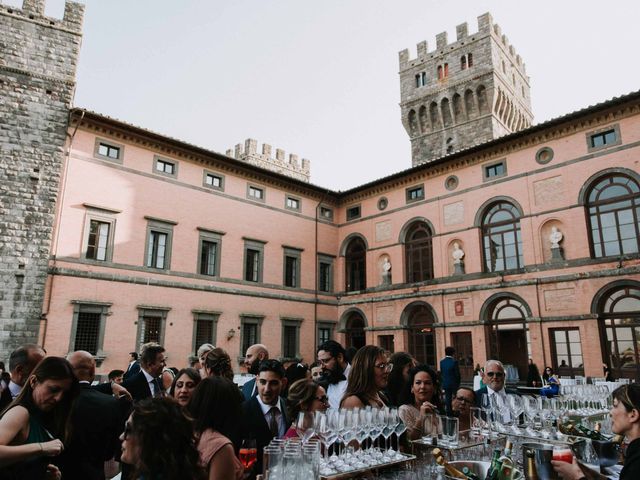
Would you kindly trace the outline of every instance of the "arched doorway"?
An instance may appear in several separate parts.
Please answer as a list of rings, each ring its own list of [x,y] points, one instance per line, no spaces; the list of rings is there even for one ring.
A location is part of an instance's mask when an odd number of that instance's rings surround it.
[[[614,378],[630,378],[640,382],[640,284],[634,283],[610,287],[601,295],[597,295],[597,311],[600,323],[600,332],[604,362],[612,368]]]
[[[407,328],[408,336],[408,352],[421,364],[426,364],[437,369],[436,345],[435,338],[436,334],[433,325],[435,321],[435,317],[431,308],[427,304],[421,303],[420,304],[407,307],[403,315],[405,318],[403,322]]]
[[[345,276],[346,282],[345,289],[347,292],[358,291],[366,289],[366,256],[367,246],[361,237],[355,237],[347,245],[345,253]]]
[[[366,343],[364,328],[365,328],[365,321],[360,313],[356,312],[352,312],[347,318],[345,326],[345,333],[346,339],[345,346],[346,348],[353,347],[357,349],[363,347]]]
[[[527,378],[528,360],[530,355],[529,340],[529,333],[526,318],[532,316],[525,302],[514,295],[504,295],[500,294],[487,300],[483,309],[482,317],[486,323],[485,332],[488,358],[500,360],[503,364],[516,366],[519,378],[523,380]]]

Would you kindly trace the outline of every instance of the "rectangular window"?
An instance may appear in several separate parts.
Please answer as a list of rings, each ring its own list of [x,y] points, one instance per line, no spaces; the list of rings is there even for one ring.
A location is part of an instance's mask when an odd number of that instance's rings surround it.
[[[318,329],[318,345],[320,345],[325,342],[332,339],[332,328],[328,326],[319,326]]]
[[[101,360],[105,357],[102,351],[106,319],[109,314],[110,303],[95,303],[87,304],[73,301],[74,307],[73,320],[71,332],[71,340],[70,351],[83,350],[87,351]]]
[[[415,75],[416,88],[417,87],[418,88],[426,85],[426,72],[422,72]]]
[[[205,240],[201,240],[201,245],[200,268],[200,274],[212,276],[216,276],[217,250],[218,243]]]
[[[292,359],[297,359],[300,357],[299,346],[299,338],[300,326],[302,322],[302,319],[290,318],[281,318],[282,324],[282,343],[281,348],[283,360]]]
[[[298,287],[298,273],[297,275],[298,267],[298,258],[289,256],[285,256],[285,279],[284,284],[288,287]]]
[[[109,236],[111,224],[110,222],[104,222],[97,220],[90,220],[89,232],[86,251],[86,258],[101,261],[106,261],[108,257],[107,257],[109,242]]]
[[[506,161],[502,160],[502,161],[498,162],[488,165],[483,166],[483,181],[486,181],[505,176],[507,173]]]
[[[284,286],[289,287],[300,287],[300,262],[302,249],[283,246],[284,250],[284,256],[283,265],[284,269],[283,276],[284,276],[283,281]]]
[[[218,190],[224,190],[224,178],[222,175],[212,172],[204,171],[203,178],[203,186],[213,189]]]
[[[116,160],[120,158],[120,148],[101,142],[98,148],[98,154],[112,159],[116,159]]]
[[[346,212],[346,217],[347,221],[353,220],[361,217],[361,209],[360,205],[356,205],[356,206],[349,207]]]
[[[264,318],[263,316],[245,315],[241,315],[241,337],[240,341],[241,347],[241,352],[243,355],[250,346],[261,342],[261,326]]]
[[[138,319],[137,344],[139,348],[146,343],[153,342],[164,344],[165,328],[167,315],[170,309],[166,308],[151,307],[138,306]]]
[[[194,312],[194,329],[192,347],[192,351],[195,353],[201,344],[208,343],[215,345],[216,343],[217,331],[217,323],[220,313],[216,312]]]
[[[247,198],[254,200],[263,201],[265,200],[265,193],[264,189],[256,186],[250,185],[249,185],[247,189]]]
[[[291,210],[300,211],[301,202],[300,199],[290,196],[286,196],[285,206],[286,208]]]
[[[612,129],[601,133],[595,134],[591,136],[591,147],[596,148],[601,147],[615,143],[616,139],[616,131]]]
[[[245,237],[244,260],[244,275],[243,277],[245,281],[254,282],[262,282],[264,245],[267,242],[262,242],[258,240],[246,239]]]
[[[322,218],[326,220],[332,220],[333,218],[333,210],[330,208],[322,206],[320,206],[320,218]]]
[[[94,149],[94,156],[106,160],[117,163],[122,164],[123,155],[124,151],[124,145],[118,144],[111,141],[99,138],[96,138]]]
[[[425,193],[423,184],[418,186],[412,187],[406,189],[406,200],[408,203],[425,199]]]
[[[151,268],[167,270],[170,269],[170,262],[173,227],[176,223],[171,221],[157,219],[150,217],[144,217],[148,220],[147,233],[147,240],[145,252],[145,266]]]
[[[554,370],[558,374],[563,376],[584,375],[584,370],[582,352],[582,346],[580,338],[580,333],[578,328],[565,328],[563,329],[550,329],[549,332],[551,343],[552,359]]]
[[[158,173],[173,177],[176,177],[177,175],[178,166],[176,162],[170,161],[166,159],[155,157],[155,172]]]
[[[333,257],[325,255],[318,255],[318,290],[322,292],[333,292]]]
[[[597,130],[586,132],[587,148],[589,152],[597,151],[602,149],[621,144],[621,138],[619,124],[614,124]]]
[[[378,336],[378,341],[379,347],[386,351],[393,353],[394,353],[394,335],[382,335]]]

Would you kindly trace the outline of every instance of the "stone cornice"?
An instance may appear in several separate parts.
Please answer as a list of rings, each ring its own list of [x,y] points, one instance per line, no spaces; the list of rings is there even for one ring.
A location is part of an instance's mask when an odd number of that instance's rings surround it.
[[[52,76],[35,73],[30,71],[19,68],[4,65],[0,65],[0,71],[14,73],[26,76],[43,80],[54,83],[63,84],[71,86],[75,85],[75,79],[65,79],[57,78]]]

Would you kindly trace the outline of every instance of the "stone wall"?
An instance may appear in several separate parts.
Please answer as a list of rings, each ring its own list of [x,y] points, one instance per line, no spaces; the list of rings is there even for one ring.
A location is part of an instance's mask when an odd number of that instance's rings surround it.
[[[81,31],[84,6],[67,1],[63,20],[44,17],[44,0],[25,0],[22,9],[0,5],[0,36],[2,43],[0,54],[0,116],[3,120],[0,129],[0,232],[0,359],[6,360],[11,350],[22,343],[38,341],[49,255],[62,169],[68,114],[74,94],[76,65],[81,42]]]

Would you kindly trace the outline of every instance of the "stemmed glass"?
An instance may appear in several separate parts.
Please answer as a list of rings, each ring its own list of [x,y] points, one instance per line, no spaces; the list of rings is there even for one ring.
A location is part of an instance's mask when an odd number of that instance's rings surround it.
[[[397,409],[394,415],[394,409],[386,409],[386,408],[382,411],[384,416],[384,424],[382,434],[385,440],[385,445],[384,454],[386,455],[389,450],[389,439],[391,435],[395,430],[397,414]]]
[[[298,436],[301,440],[302,444],[304,444],[313,436],[315,432],[314,417],[314,412],[308,411],[300,411],[296,420],[295,427]]]
[[[398,452],[396,452],[396,457],[400,455],[400,448],[399,444],[401,435],[407,430],[407,427],[403,421],[398,417],[398,422],[395,429],[396,441],[398,448]]]
[[[524,409],[523,399],[518,395],[510,394],[512,395],[508,395],[508,403],[510,411],[511,411],[513,424],[512,425],[512,432],[516,434],[521,433],[518,426],[519,420],[520,415],[523,413]]]

